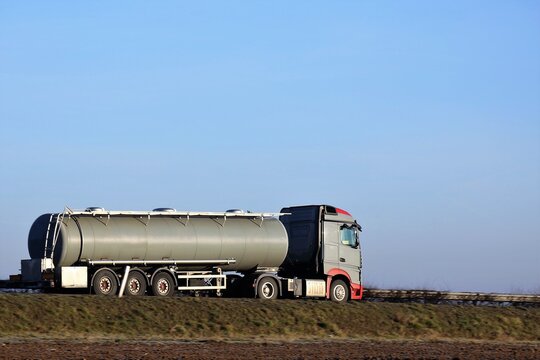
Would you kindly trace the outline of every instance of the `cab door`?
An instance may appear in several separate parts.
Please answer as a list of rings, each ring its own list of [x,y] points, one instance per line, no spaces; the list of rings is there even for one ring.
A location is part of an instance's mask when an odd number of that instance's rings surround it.
[[[350,276],[352,283],[361,284],[361,257],[359,241],[359,230],[355,225],[347,224],[343,224],[339,226],[339,240],[338,244],[339,262],[339,268],[347,272]]]
[[[324,221],[323,225],[324,233],[324,258],[323,262],[324,270],[326,274],[332,269],[337,268],[346,272],[349,276],[352,282],[356,284],[360,284],[361,255],[360,252],[358,230],[353,224],[348,224],[337,222]]]

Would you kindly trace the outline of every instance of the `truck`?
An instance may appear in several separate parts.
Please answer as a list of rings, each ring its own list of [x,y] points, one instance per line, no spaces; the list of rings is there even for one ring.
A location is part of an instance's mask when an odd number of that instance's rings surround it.
[[[21,260],[20,281],[45,283],[50,289],[63,291],[77,289],[103,296],[142,296],[147,294],[162,297],[181,293],[255,297],[265,300],[280,298],[326,298],[338,303],[361,299],[363,291],[361,278],[362,260],[360,245],[361,227],[348,211],[329,205],[286,206],[278,213],[259,213],[235,209],[222,212],[178,211],[172,208],[158,208],[151,211],[110,211],[97,207],[75,210],[67,208],[62,212],[45,214],[38,217],[31,226],[28,238],[29,259]]]

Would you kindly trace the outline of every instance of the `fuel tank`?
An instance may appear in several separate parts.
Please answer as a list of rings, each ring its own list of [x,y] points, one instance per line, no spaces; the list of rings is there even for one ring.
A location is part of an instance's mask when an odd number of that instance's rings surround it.
[[[29,257],[36,259],[51,256],[56,267],[69,266],[82,262],[93,260],[150,260],[154,261],[167,260],[212,260],[235,259],[235,263],[223,266],[222,270],[245,271],[259,267],[279,267],[287,256],[288,242],[287,233],[282,223],[276,217],[263,217],[235,216],[227,217],[211,216],[177,217],[169,215],[165,216],[89,216],[84,214],[64,216],[57,224],[55,220],[60,214],[44,214],[36,219],[31,227],[28,238]],[[53,250],[52,241],[56,227],[56,240]],[[196,270],[192,265],[188,268]]]

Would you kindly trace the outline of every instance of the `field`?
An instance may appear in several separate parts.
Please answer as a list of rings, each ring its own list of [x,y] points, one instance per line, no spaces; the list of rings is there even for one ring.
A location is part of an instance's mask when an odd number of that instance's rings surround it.
[[[219,358],[288,358],[292,359],[325,358],[526,358],[540,358],[540,308],[504,307],[487,307],[356,302],[344,305],[318,300],[282,300],[265,302],[253,299],[229,299],[184,297],[161,299],[149,297],[135,298],[104,298],[86,295],[0,294],[0,359],[45,358],[49,359],[62,358],[172,359]]]

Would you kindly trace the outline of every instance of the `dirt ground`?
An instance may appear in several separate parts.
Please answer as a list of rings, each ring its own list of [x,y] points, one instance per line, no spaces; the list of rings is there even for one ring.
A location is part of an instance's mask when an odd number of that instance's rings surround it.
[[[127,341],[107,342],[79,341],[2,340],[0,344],[0,359],[155,359],[311,359],[485,359],[540,359],[540,343],[516,343],[510,344],[494,342],[428,341],[377,340],[345,341],[291,342],[231,342],[209,341],[190,342],[170,341],[147,341],[143,342]]]

